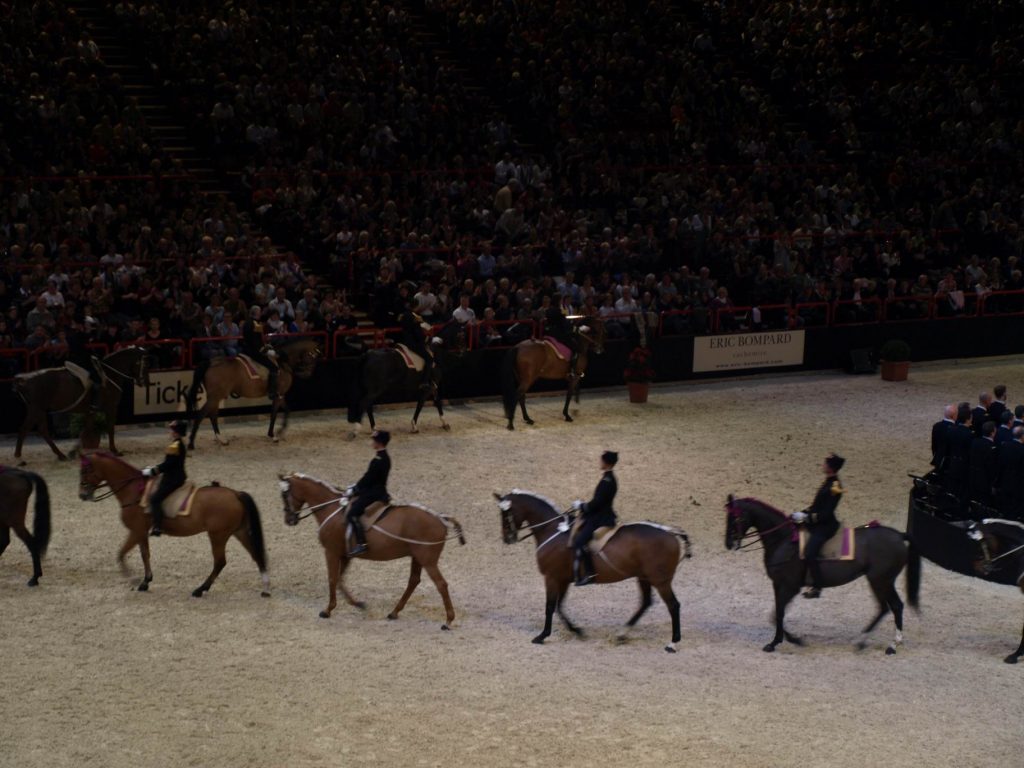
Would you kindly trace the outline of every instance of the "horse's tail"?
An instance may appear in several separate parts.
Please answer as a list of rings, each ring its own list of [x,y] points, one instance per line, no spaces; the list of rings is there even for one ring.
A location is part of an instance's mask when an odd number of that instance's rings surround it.
[[[350,391],[350,401],[348,407],[348,423],[353,424],[361,423],[363,415],[362,400],[364,396],[366,388],[364,382],[365,370],[369,354],[365,353],[359,359],[351,384]]]
[[[238,497],[246,513],[248,529],[253,549],[253,556],[262,574],[267,570],[267,558],[264,535],[258,508],[252,496],[244,492],[237,492]]]
[[[690,559],[692,556],[692,550],[690,540],[686,532],[679,528],[673,527],[670,532],[675,536],[679,538],[683,546],[683,553],[679,560],[686,559]]]
[[[516,368],[518,349],[513,347],[506,352],[502,362],[501,375],[502,396],[506,418],[510,420],[514,418],[516,405],[518,397],[518,378]]]
[[[465,545],[466,541],[464,535],[462,526],[457,519],[449,515],[439,515],[445,524],[453,529],[459,541],[460,545]]]
[[[196,414],[196,410],[195,406],[199,390],[203,384],[205,375],[209,368],[209,362],[204,360],[194,369],[192,383],[186,394],[186,412],[189,418],[194,418]]]
[[[908,602],[910,606],[916,610],[919,608],[919,597],[921,578],[921,555],[913,540],[908,533],[903,535],[908,544],[908,558],[906,574],[906,586]]]
[[[38,474],[26,471],[26,476],[32,481],[35,491],[35,504],[33,528],[32,535],[36,542],[40,559],[46,554],[51,532],[51,508],[49,492],[45,479]]]

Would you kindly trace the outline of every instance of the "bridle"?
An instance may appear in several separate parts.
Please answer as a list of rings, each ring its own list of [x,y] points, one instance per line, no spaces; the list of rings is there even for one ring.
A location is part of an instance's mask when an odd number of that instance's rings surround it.
[[[115,496],[122,490],[131,484],[144,479],[140,472],[127,479],[114,488],[107,480],[101,480],[96,483],[85,482],[84,477],[80,477],[80,487],[88,489],[91,495],[88,501],[99,502]],[[85,471],[92,471],[92,461],[84,455],[81,459],[81,472],[84,476]],[[121,505],[123,509],[138,505],[142,498],[142,493],[134,502]],[[95,491],[108,487],[108,491],[97,496]],[[145,487],[143,480],[143,489]]]
[[[973,523],[968,530],[968,537],[975,541],[979,544],[983,557],[980,571],[986,575],[990,573],[994,570],[994,564],[1004,558],[1024,550],[1024,544],[1018,546],[1005,552],[993,557],[984,531],[977,523]]]
[[[734,528],[733,535],[734,544],[733,549],[737,551],[749,549],[760,543],[764,549],[764,537],[786,527],[791,527],[795,524],[789,519],[785,518],[777,525],[763,531],[758,530],[755,526],[751,531],[752,525],[742,511],[736,510],[733,505],[728,505],[727,510],[732,520]],[[752,539],[744,544],[743,539]]]
[[[280,477],[279,488],[281,493],[285,517],[285,523],[289,526],[296,526],[300,521],[314,515],[319,508],[345,501],[339,509],[348,504],[346,496],[337,497],[315,505],[307,505],[305,513],[295,509],[292,503],[291,484],[291,476]]]
[[[557,521],[562,520],[557,525],[556,533],[550,538],[538,545],[538,550],[559,534],[568,531],[571,525],[569,513],[556,514],[552,517],[534,524],[516,524],[512,510],[512,503],[508,498],[500,499],[498,504],[502,517],[504,531],[511,535],[502,536],[507,544],[519,543],[531,537],[535,529],[541,528]],[[519,536],[520,531],[526,531],[526,535]]]

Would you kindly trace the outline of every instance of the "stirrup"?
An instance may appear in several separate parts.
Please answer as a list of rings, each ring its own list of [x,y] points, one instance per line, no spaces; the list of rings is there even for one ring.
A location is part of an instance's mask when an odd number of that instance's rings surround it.
[[[160,537],[163,533],[163,528],[159,525],[154,525],[151,529],[149,533],[150,537]]]
[[[822,589],[818,587],[810,587],[803,593],[803,597],[807,599],[815,599],[820,598],[822,593]]]
[[[587,573],[582,575],[575,581],[574,586],[580,587],[588,585],[594,582],[597,574],[591,573]]]
[[[347,554],[350,557],[354,557],[366,553],[368,550],[368,545],[364,543],[358,543],[355,547],[348,551]]]

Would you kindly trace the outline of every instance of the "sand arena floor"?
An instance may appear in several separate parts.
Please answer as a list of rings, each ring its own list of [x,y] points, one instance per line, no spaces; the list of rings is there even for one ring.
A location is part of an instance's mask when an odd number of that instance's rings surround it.
[[[365,614],[344,605],[327,621],[316,616],[326,601],[326,578],[313,523],[284,527],[275,473],[300,470],[344,484],[354,481],[371,456],[367,439],[345,442],[340,412],[296,417],[285,442],[269,445],[263,420],[228,421],[229,447],[217,447],[206,426],[188,467],[192,478],[250,491],[261,508],[268,544],[274,597],[261,600],[257,570],[236,541],[229,545],[227,568],[206,598],[190,598],[212,563],[206,537],[153,541],[154,584],[148,594],[131,591],[142,564],[131,554],[132,580],[120,575],[114,557],[124,535],[113,499],[90,505],[77,500],[78,464],[58,465],[39,441],[28,449],[29,468],[47,477],[53,498],[53,535],[41,587],[28,590],[29,557],[17,540],[0,560],[0,765],[20,768],[210,766],[530,766],[534,765],[945,766],[1021,765],[1024,665],[1009,667],[1000,661],[1019,641],[1023,602],[1017,591],[924,565],[921,614],[907,612],[906,644],[894,658],[882,654],[894,631],[886,618],[863,653],[852,647],[875,607],[863,580],[791,606],[787,627],[808,642],[802,649],[785,643],[773,656],[759,650],[770,637],[771,589],[758,554],[725,552],[723,502],[728,492],[757,496],[786,509],[803,508],[813,496],[824,452],[835,449],[848,457],[841,519],[905,526],[908,473],[926,468],[929,428],[946,401],[968,399],[997,383],[1009,384],[1012,402],[1024,401],[1024,374],[1017,359],[916,366],[906,385],[837,374],[792,375],[655,388],[647,406],[628,405],[624,390],[585,395],[577,423],[562,423],[556,397],[534,400],[536,427],[505,432],[497,402],[452,407],[450,434],[425,415],[421,435],[404,433],[409,410],[386,411],[380,421],[394,430],[392,494],[455,515],[463,522],[469,545],[448,544],[441,561],[458,614],[454,632],[441,632],[441,599],[426,578],[398,622],[384,620],[406,582],[408,563],[354,563],[347,584],[370,605]],[[566,610],[589,632],[586,641],[574,640],[559,624],[545,647],[529,643],[542,624],[544,596],[531,544],[503,545],[492,491],[526,487],[565,503],[589,494],[597,479],[596,458],[604,447],[620,451],[618,509],[623,519],[651,518],[681,526],[692,536],[695,557],[681,564],[674,587],[682,603],[683,638],[678,655],[663,652],[671,627],[658,597],[626,646],[613,643],[618,628],[637,606],[634,582],[570,591]],[[135,428],[118,436],[128,460],[140,466],[158,461],[166,441],[162,428]],[[10,462],[12,442],[3,440],[0,452]]]

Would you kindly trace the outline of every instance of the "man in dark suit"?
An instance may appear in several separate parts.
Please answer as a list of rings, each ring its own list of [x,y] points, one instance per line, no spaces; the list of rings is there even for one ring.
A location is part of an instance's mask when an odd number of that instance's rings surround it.
[[[970,499],[989,507],[993,505],[993,490],[996,471],[997,449],[993,437],[996,430],[995,425],[990,421],[984,424],[982,428],[982,437],[977,437],[972,440],[970,451],[969,476]]]
[[[957,409],[954,404],[945,405],[943,418],[933,425],[931,435],[932,465],[937,476],[941,478],[945,471],[948,463],[949,447],[949,438],[954,428]]]
[[[1001,414],[1008,409],[1005,402],[1007,389],[1006,385],[1001,385],[994,386],[994,398],[988,406],[990,417],[997,425],[1001,423]]]
[[[386,486],[391,466],[390,458],[386,449],[390,439],[389,431],[377,430],[372,433],[372,444],[375,454],[362,478],[348,489],[348,495],[355,497],[348,506],[346,516],[355,533],[357,544],[348,554],[350,558],[367,552],[366,533],[361,524],[360,517],[368,506],[375,501],[388,501],[389,497]]]
[[[994,436],[994,443],[998,446],[1013,439],[1012,433],[1013,413],[1007,409],[1003,409],[997,422],[994,418],[992,421],[997,424]]]
[[[586,503],[575,502],[574,507],[581,510],[582,523],[573,541],[573,546],[576,551],[576,586],[583,586],[592,582],[596,575],[592,559],[587,546],[597,528],[616,525],[616,517],[613,507],[613,503],[617,490],[617,481],[612,470],[618,461],[618,453],[606,451],[601,454],[600,465],[602,476],[595,490],[591,501]]]
[[[1017,405],[1014,409],[1014,416],[1013,427],[1024,426],[1024,405]]]
[[[972,422],[976,436],[980,436],[980,431],[985,421],[991,420],[989,413],[989,407],[992,402],[992,396],[986,392],[982,392],[979,396],[979,405],[975,406],[972,412]]]
[[[968,478],[970,447],[975,435],[972,426],[972,414],[968,404],[964,403],[958,408],[957,422],[950,435],[949,457],[946,475],[946,487],[948,492],[954,495],[963,502],[966,500],[968,488]]]
[[[1014,428],[1014,439],[1005,443],[997,449],[997,489],[996,500],[1000,511],[1003,516],[1014,518],[1019,514],[1024,500],[1024,442],[1024,427]]]

